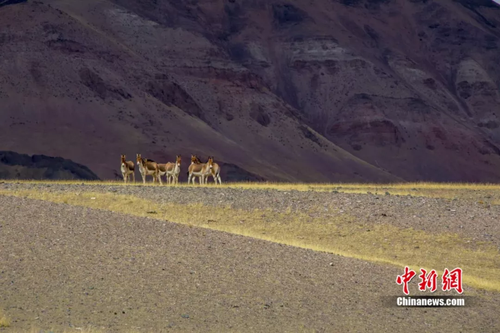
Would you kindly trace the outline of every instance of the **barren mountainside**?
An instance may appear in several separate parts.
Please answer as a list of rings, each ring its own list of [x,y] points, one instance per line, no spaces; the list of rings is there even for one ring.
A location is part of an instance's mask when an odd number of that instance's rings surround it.
[[[9,1],[0,4],[0,148],[21,153],[60,156],[88,166],[101,178],[114,178],[119,169],[119,154],[126,154],[131,161],[137,152],[159,162],[172,161],[176,154],[182,154],[185,169],[190,154],[214,155],[216,160],[229,166],[233,173],[256,179],[299,181],[390,181],[413,180],[453,181],[498,181],[500,177],[500,39],[500,7],[487,0],[266,0],[200,0],[178,1],[156,0],[48,0],[27,2]]]

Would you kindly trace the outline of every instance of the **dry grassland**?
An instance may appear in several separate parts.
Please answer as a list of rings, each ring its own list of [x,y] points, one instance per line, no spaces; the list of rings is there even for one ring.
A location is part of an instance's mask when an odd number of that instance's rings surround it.
[[[271,209],[236,209],[226,205],[215,206],[198,203],[188,204],[180,204],[171,202],[159,203],[153,198],[147,199],[141,197],[111,193],[84,192],[71,188],[64,192],[45,192],[41,189],[31,190],[27,189],[1,190],[0,194],[17,196],[78,206],[82,206],[185,224],[196,227],[208,228],[294,246],[333,253],[374,262],[388,263],[402,267],[408,265],[417,271],[421,267],[428,269],[461,267],[464,271],[464,283],[472,287],[500,292],[500,255],[498,247],[490,243],[466,238],[455,233],[435,233],[409,228],[401,228],[388,224],[369,225],[339,210],[335,207],[321,204],[311,205],[306,210],[278,212]],[[231,188],[259,190],[275,189],[279,190],[318,191],[422,196],[428,197],[470,201],[486,197],[490,199],[489,203],[494,204],[499,202],[500,194],[500,186],[492,184],[439,184],[425,183],[384,185],[374,184],[290,184],[268,183],[236,183],[223,185],[222,188]],[[123,184],[118,182],[94,183],[105,186]],[[75,182],[58,182],[58,184],[75,184]],[[189,185],[179,185],[187,190]],[[141,186],[136,184],[127,186]]]

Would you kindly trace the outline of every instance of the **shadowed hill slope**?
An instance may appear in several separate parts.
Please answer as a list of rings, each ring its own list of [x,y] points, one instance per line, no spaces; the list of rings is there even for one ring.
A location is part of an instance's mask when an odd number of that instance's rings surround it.
[[[0,151],[0,179],[32,179],[39,180],[43,179],[64,180],[98,180],[99,178],[89,169],[85,166],[63,158],[57,157],[52,157],[41,155],[35,155],[31,156],[8,151]]]
[[[24,2],[27,2],[27,0],[0,0],[0,7],[9,5],[16,4]]]

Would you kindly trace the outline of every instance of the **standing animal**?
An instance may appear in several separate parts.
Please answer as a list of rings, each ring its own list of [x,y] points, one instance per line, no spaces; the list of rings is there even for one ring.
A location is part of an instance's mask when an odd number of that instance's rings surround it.
[[[167,174],[168,182],[172,184],[178,184],[178,179],[180,172],[181,160],[181,156],[179,155],[176,156],[176,161],[173,165],[173,167],[172,169],[167,171]]]
[[[146,177],[150,174],[153,178],[153,183],[155,183],[158,178],[159,175],[158,164],[152,160],[142,158],[141,154],[137,154],[137,165],[139,166],[139,170],[141,174],[143,181],[144,185],[146,182]],[[159,179],[160,183],[161,185],[161,179]]]
[[[178,176],[180,172],[181,158],[178,154],[176,157],[176,163],[168,162],[164,164],[158,164],[159,174],[158,176],[161,184],[161,176],[165,175],[166,177],[167,183],[170,184],[174,182],[174,181],[178,182]]]
[[[210,171],[207,163],[201,163],[201,161],[195,155],[191,155],[191,163],[188,169],[188,185],[191,181],[191,179],[193,179],[192,183],[194,184],[194,178],[191,177],[199,177],[199,179],[200,185],[204,183],[204,177],[207,176]]]
[[[131,161],[126,161],[126,155],[121,155],[121,171],[123,178],[124,182],[127,183],[130,174],[133,181],[135,184],[135,166],[133,162]]]
[[[205,184],[209,183],[208,182],[208,179],[210,175],[213,177],[215,184],[219,183],[221,186],[220,167],[216,162],[215,164],[214,160],[213,156],[212,156],[208,158],[208,163],[210,172],[207,177],[206,175]]]
[[[170,179],[170,178],[168,175],[168,173],[169,169],[173,169],[173,163],[168,162],[164,164],[158,164],[158,177],[161,185],[162,183],[162,176],[166,175],[166,179],[168,184]]]
[[[198,155],[192,155],[191,158],[191,164],[195,163],[200,164],[205,163],[201,161],[197,156]],[[193,180],[195,178],[198,176],[193,176]],[[187,173],[189,177],[189,170]],[[201,177],[198,177],[199,178],[201,179]]]

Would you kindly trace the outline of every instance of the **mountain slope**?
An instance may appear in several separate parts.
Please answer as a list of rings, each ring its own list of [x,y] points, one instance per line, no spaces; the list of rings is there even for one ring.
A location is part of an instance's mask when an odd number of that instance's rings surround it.
[[[266,179],[320,181],[339,179],[361,180],[365,179],[392,180],[397,178],[358,159],[313,132],[294,116],[294,110],[266,88],[244,67],[233,64],[203,37],[180,29],[171,29],[133,15],[106,1],[91,1],[85,4],[70,1],[60,3],[68,7],[62,11],[49,4],[37,2],[4,7],[1,14],[2,35],[0,47],[8,60],[1,65],[4,75],[0,80],[2,106],[0,139],[6,149],[27,153],[41,153],[65,157],[88,165],[102,178],[114,177],[119,166],[119,154],[126,153],[131,160],[137,152],[160,162],[170,160],[177,154],[182,154],[186,165],[191,153],[215,156],[218,161],[233,164],[242,169]],[[189,38],[185,46],[185,64],[173,64],[161,53],[165,43],[172,45]],[[204,59],[211,54],[214,60]]]
[[[310,181],[362,181],[429,180],[496,181],[500,176],[500,130],[496,112],[500,106],[498,58],[499,10],[486,1],[407,1],[397,0],[285,1],[157,1],[149,0],[77,1],[47,0],[2,7],[0,14],[0,51],[7,56],[0,69],[5,75],[0,78],[0,138],[5,148],[21,152],[63,156],[87,165],[102,178],[112,178],[119,166],[118,155],[125,152],[130,160],[139,152],[158,161],[170,160],[180,152],[186,164],[190,154],[213,155],[219,160],[269,180]]]

